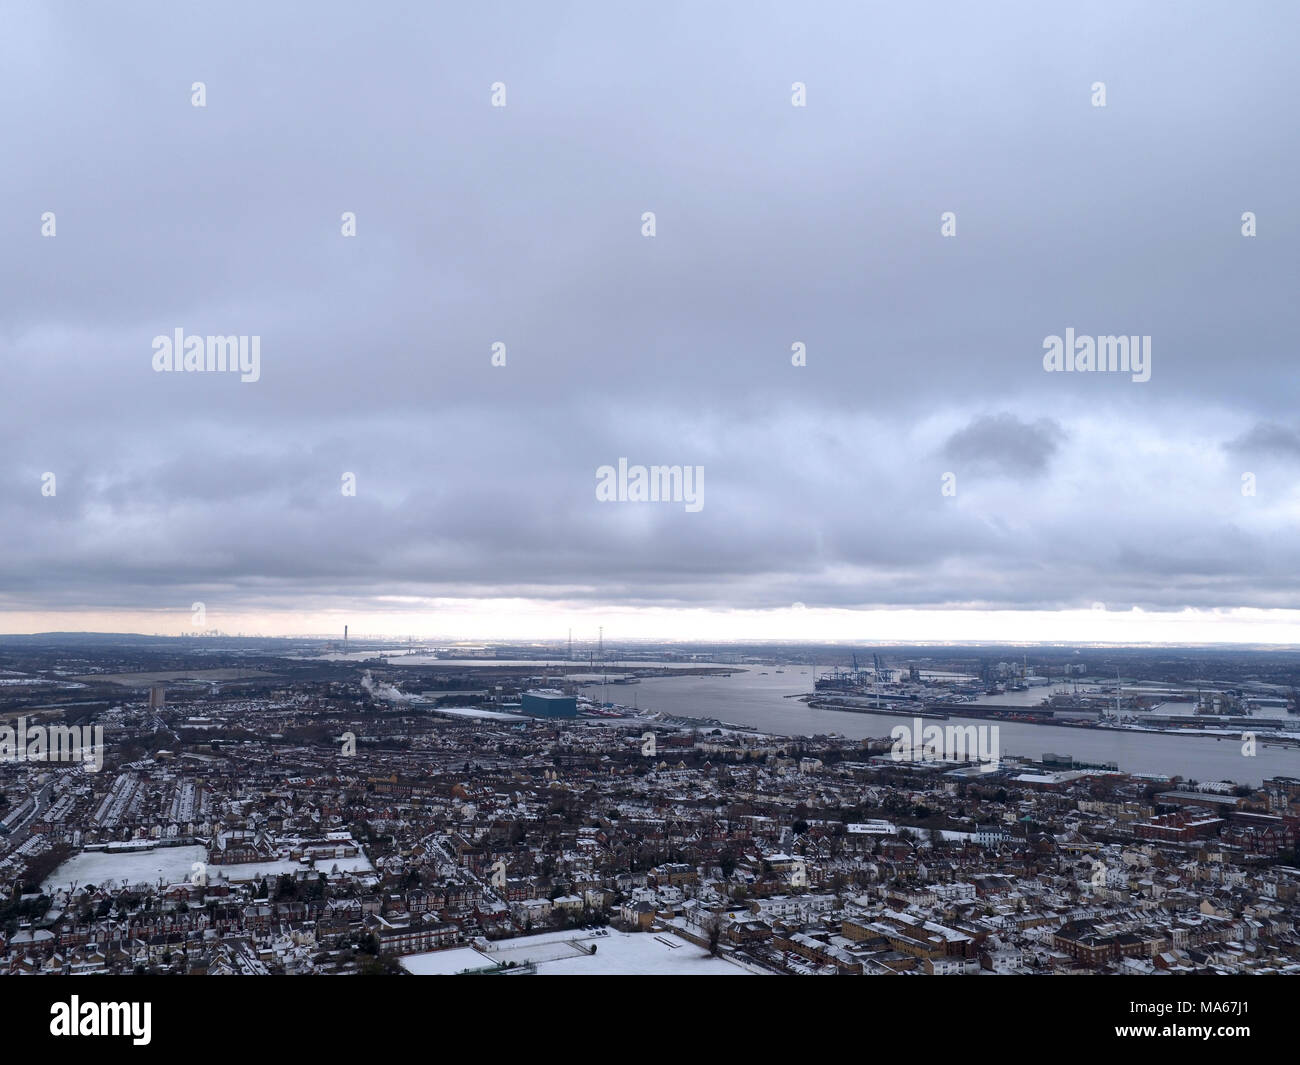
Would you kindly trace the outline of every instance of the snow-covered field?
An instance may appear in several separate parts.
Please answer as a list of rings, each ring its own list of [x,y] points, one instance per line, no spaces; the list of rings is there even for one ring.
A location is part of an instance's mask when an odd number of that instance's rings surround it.
[[[94,851],[82,852],[60,865],[42,887],[47,889],[68,888],[74,879],[79,886],[89,883],[99,886],[113,879],[117,884],[156,883],[160,878],[170,884],[189,879],[193,870],[193,863],[206,861],[206,849],[202,846],[190,846],[159,848],[140,852],[114,852]]]
[[[480,968],[494,964],[489,957],[470,947],[459,947],[450,949],[407,956],[401,960],[402,966],[410,972],[417,975],[454,975],[470,969]]]
[[[261,880],[264,876],[274,878],[285,873],[292,874],[307,867],[295,860],[273,860],[251,863],[217,864],[209,866],[211,876],[219,876],[233,882]]]
[[[367,857],[362,853],[357,856],[350,858],[343,857],[325,858],[317,859],[314,863],[314,869],[318,872],[323,872],[330,876],[335,870],[339,872],[360,873],[373,872],[373,866]]]
[[[414,955],[401,959],[402,966],[416,975],[452,974],[497,963],[533,961],[539,975],[751,975],[748,971],[722,958],[711,958],[703,948],[667,933],[624,933],[611,930],[607,936],[593,936],[589,933],[549,933],[498,942],[488,952],[466,947]],[[594,955],[585,952],[593,944],[597,949]]]
[[[209,867],[213,874],[219,873],[231,882],[259,880],[265,876],[277,877],[283,873],[292,874],[307,867],[295,860],[286,859],[260,862],[213,865]],[[316,861],[312,871],[330,876],[337,866],[338,872],[373,872],[373,866],[363,854],[352,858],[339,857],[323,858]]]
[[[60,865],[43,886],[48,889],[67,888],[74,879],[79,886],[89,883],[99,886],[112,879],[118,884],[155,883],[161,878],[169,885],[190,879],[194,862],[207,862],[207,850],[202,846],[194,845],[133,852],[82,852]],[[276,877],[283,873],[294,873],[306,867],[294,860],[276,860],[267,862],[207,866],[209,876],[220,875],[233,882],[259,880],[265,877]],[[336,866],[339,872],[369,872],[374,869],[366,856],[360,855],[352,858],[328,858],[317,861],[313,870],[331,876]]]

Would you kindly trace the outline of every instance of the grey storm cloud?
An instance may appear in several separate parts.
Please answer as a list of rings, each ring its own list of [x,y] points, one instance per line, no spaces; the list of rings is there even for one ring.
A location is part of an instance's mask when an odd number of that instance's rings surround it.
[[[1023,422],[1008,412],[995,415],[984,415],[950,436],[944,446],[944,456],[951,461],[967,465],[976,472],[993,472],[1016,476],[1035,476],[1044,472],[1063,435],[1061,428],[1049,419],[1040,419],[1031,424]]]
[[[1237,455],[1289,459],[1300,457],[1300,431],[1280,424],[1269,422],[1253,426],[1246,432],[1226,444],[1227,449]]]
[[[7,374],[0,431],[0,604],[12,610],[166,607],[202,596],[269,609],[387,596],[514,596],[579,603],[727,607],[985,604],[1015,607],[1294,605],[1300,595],[1299,552],[1276,535],[1285,499],[1237,491],[1243,450],[1295,455],[1300,438],[1280,426],[1294,407],[1300,140],[1267,132],[1297,128],[1296,13],[1281,5],[1144,7],[1125,4],[884,7],[734,3],[392,5],[84,5],[17,2],[0,9],[0,356]],[[705,467],[705,508],[599,503],[594,471],[619,461]],[[1152,378],[1043,372],[1043,338],[1065,332],[1152,336]],[[174,332],[261,337],[261,377],[153,372],[151,342]],[[941,473],[960,471],[956,498],[940,494]],[[1241,212],[1257,212],[1258,237],[1242,237]],[[793,82],[807,84],[807,108],[790,106]],[[942,212],[956,212],[957,236],[940,236]],[[1107,107],[1091,106],[1093,82],[1107,83]],[[42,213],[56,213],[57,237],[41,237]],[[206,108],[191,107],[193,82],[206,84]],[[489,103],[496,81],[507,85],[507,107]],[[641,236],[644,211],[656,212],[656,236]],[[355,212],[357,236],[341,235],[343,212]],[[57,496],[41,495],[43,474],[57,474]],[[807,366],[791,365],[792,344],[806,344]]]

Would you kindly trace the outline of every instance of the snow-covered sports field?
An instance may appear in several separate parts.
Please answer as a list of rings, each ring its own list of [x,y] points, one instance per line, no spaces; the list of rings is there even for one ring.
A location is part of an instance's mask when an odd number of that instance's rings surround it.
[[[452,974],[505,962],[535,962],[539,975],[751,975],[748,971],[722,958],[710,957],[703,948],[667,933],[626,933],[610,930],[607,936],[593,936],[589,933],[551,933],[502,941],[486,951],[465,947],[408,956],[400,964],[416,975]],[[586,952],[593,945],[597,948],[594,955]]]
[[[202,845],[176,847],[164,847],[138,851],[89,851],[78,854],[59,866],[43,886],[47,890],[69,887],[74,880],[78,886],[88,884],[103,885],[112,880],[118,885],[143,883],[156,884],[160,878],[169,885],[191,879],[195,862],[207,862],[207,851]],[[300,862],[289,860],[271,860],[251,863],[207,866],[209,876],[219,875],[232,882],[260,880],[266,877],[274,878],[284,873],[292,874],[305,868]],[[365,854],[349,858],[320,858],[314,865],[314,872],[322,872],[329,876],[333,871],[363,873],[374,871]]]
[[[140,851],[87,851],[76,855],[60,865],[43,886],[46,890],[69,887],[74,880],[78,886],[89,884],[101,886],[112,880],[118,885],[143,883],[156,884],[160,878],[166,883],[171,884],[190,879],[194,862],[206,862],[206,848],[197,845],[159,848]]]

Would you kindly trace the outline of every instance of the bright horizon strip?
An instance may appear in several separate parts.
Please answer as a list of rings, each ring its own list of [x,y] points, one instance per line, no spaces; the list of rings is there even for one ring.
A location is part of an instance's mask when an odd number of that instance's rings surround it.
[[[1259,644],[1300,646],[1300,610],[1241,608],[1168,612],[1076,610],[883,609],[795,608],[724,611],[690,608],[565,606],[526,600],[409,600],[388,610],[368,602],[367,609],[261,610],[222,611],[216,601],[208,600],[204,630],[192,627],[190,611],[0,611],[0,634],[8,635],[58,631],[190,635],[217,629],[222,635],[341,638],[346,624],[352,637],[457,641],[565,641],[572,628],[575,648],[594,646],[602,626],[606,647],[629,641],[691,642],[790,642],[1178,644]]]

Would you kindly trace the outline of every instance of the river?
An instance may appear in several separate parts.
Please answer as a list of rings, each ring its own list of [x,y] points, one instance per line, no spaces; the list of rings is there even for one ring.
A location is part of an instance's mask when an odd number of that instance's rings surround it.
[[[750,667],[729,677],[650,677],[633,686],[607,687],[606,698],[670,714],[716,719],[782,735],[840,734],[851,739],[889,736],[891,729],[910,718],[812,708],[794,696],[812,691],[813,669],[794,665],[777,674],[774,667]],[[1300,776],[1300,748],[1267,747],[1258,741],[1255,757],[1244,756],[1240,739],[1098,730],[997,721],[1002,754],[1039,758],[1045,753],[1064,754],[1089,763],[1115,763],[1126,772],[1176,775],[1201,781],[1229,780],[1258,786],[1264,778],[1280,775]],[[1000,695],[995,702],[1023,701],[1030,706],[1040,702],[1046,687],[1019,694],[1020,700]],[[953,716],[951,722],[981,721]],[[598,687],[587,691],[597,698]]]

